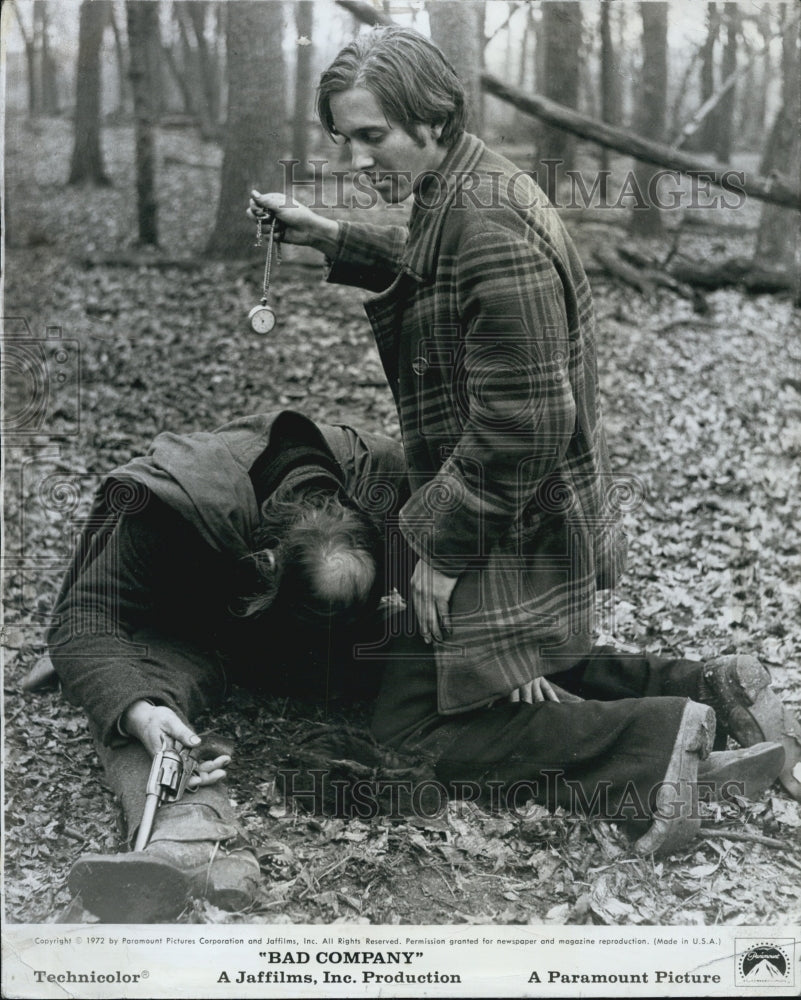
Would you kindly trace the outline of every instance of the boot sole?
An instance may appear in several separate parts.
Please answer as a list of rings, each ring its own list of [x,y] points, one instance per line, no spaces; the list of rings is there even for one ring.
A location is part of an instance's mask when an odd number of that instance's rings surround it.
[[[777,779],[792,798],[801,801],[801,783],[793,776],[793,770],[801,761],[801,728],[791,709],[784,707],[779,697],[770,686],[770,674],[752,657],[738,657],[732,673],[724,672],[718,677],[725,682],[718,686],[721,694],[726,701],[733,706],[729,713],[728,728],[733,738],[745,748],[764,741],[780,743],[784,747],[785,763]],[[739,692],[746,697],[749,708],[737,704]]]
[[[698,779],[698,788],[710,788],[714,798],[727,800],[737,795],[752,799],[757,798],[772,785],[782,770],[785,759],[785,751],[781,744],[774,742],[764,742],[740,750],[711,753],[704,766],[699,768]]]
[[[76,861],[69,874],[68,885],[74,895],[80,895],[83,906],[104,922],[113,923],[145,923],[174,918],[182,911],[190,896],[190,880],[184,873],[167,863],[141,852],[133,852],[116,855],[87,854]]]
[[[698,808],[697,775],[699,761],[707,758],[711,752],[715,731],[715,714],[712,708],[696,702],[688,702],[684,710],[665,777],[657,794],[653,821],[647,832],[635,843],[634,848],[639,855],[668,854],[686,845],[700,830],[701,819]]]

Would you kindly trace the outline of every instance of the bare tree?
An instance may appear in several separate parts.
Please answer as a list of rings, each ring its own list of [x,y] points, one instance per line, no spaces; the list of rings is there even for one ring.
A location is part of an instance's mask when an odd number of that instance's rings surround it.
[[[207,255],[222,257],[240,257],[247,253],[253,241],[253,228],[245,214],[249,192],[254,187],[272,191],[283,184],[283,174],[279,160],[285,149],[285,70],[281,44],[284,28],[282,3],[239,0],[228,7],[227,46],[228,104],[220,194],[215,225],[206,248]]]
[[[314,10],[312,0],[295,0],[296,58],[292,153],[293,157],[299,161],[298,174],[308,173],[309,123],[312,111],[312,39]]]
[[[613,125],[619,124],[621,119],[621,109],[620,76],[616,50],[613,39],[610,7],[613,0],[601,0],[600,21],[601,51],[601,117],[603,121]]]
[[[478,0],[436,0],[427,6],[432,39],[441,49],[453,66],[467,92],[468,114],[468,126],[472,131],[481,132],[482,126],[480,119],[482,106],[480,76],[483,65],[483,46],[478,43],[483,36],[484,14],[484,4]]]
[[[56,64],[50,48],[50,6],[46,0],[34,0],[34,21],[35,31],[39,38],[40,59],[41,97],[41,109],[45,114],[52,115],[58,114],[59,106],[56,75]]]
[[[613,39],[610,12],[610,0],[600,0],[600,33],[601,43],[600,66],[600,120],[616,126],[620,119],[620,80]],[[601,197],[603,201],[606,197],[608,174],[610,166],[609,149],[601,146],[599,162],[601,172]]]
[[[14,12],[23,40],[25,50],[28,88],[28,111],[30,116],[38,115],[40,106],[39,87],[39,82],[36,71],[36,39],[34,27],[27,29],[18,4],[12,1],[11,8]]]
[[[659,141],[664,139],[666,111],[665,97],[667,90],[667,40],[668,4],[659,0],[648,0],[639,4],[643,27],[642,44],[643,62],[637,125],[638,134]],[[635,167],[635,177],[638,192],[644,192],[645,206],[635,206],[631,218],[631,230],[643,235],[659,235],[663,228],[660,210],[648,196],[650,182],[656,172],[653,166],[638,161]]]
[[[116,11],[112,5],[110,21],[114,38],[115,57],[117,72],[117,106],[116,113],[121,116],[125,111],[130,92],[130,86],[129,71],[125,47],[119,25]]]
[[[550,0],[542,6],[543,25],[544,61],[542,84],[541,88],[545,96],[570,108],[578,108],[580,69],[579,65],[582,36],[582,19],[581,4],[572,0]],[[560,129],[549,126],[542,128],[540,135],[539,160],[558,160],[566,170],[574,167],[576,141],[574,136]],[[552,171],[546,171],[548,196],[553,200],[555,196]]]
[[[782,36],[782,101],[773,124],[760,168],[762,173],[781,174],[797,189],[801,184],[801,133],[797,127],[801,113],[801,54],[799,50],[800,36],[799,21],[790,22],[790,12],[786,9],[780,12],[784,29]],[[762,210],[755,252],[757,262],[786,268],[797,274],[796,254],[799,248],[799,215],[766,204]]]
[[[536,36],[533,7],[527,3],[524,9],[524,20],[523,30],[520,42],[520,52],[518,66],[518,88],[523,91],[533,90],[536,83],[536,68],[535,64],[536,42]],[[516,108],[513,120],[513,129],[516,134],[529,134],[531,130],[531,121]],[[510,41],[513,36],[511,18],[516,11],[516,6],[511,12],[506,26],[507,34]],[[511,67],[511,59],[507,64]]]
[[[220,98],[215,57],[210,47],[206,36],[209,5],[207,0],[189,0],[178,5],[181,11],[185,13],[192,27],[196,47],[199,85],[202,98],[200,105],[202,109],[202,122],[204,134],[210,136],[216,134],[220,110]]]
[[[705,103],[713,97],[715,90],[715,54],[720,31],[720,15],[717,2],[707,3],[706,16],[707,29],[705,41],[701,50],[700,81],[700,90],[701,104]],[[700,128],[695,133],[688,145],[692,150],[708,150],[715,147],[715,122],[714,117],[707,117]]]
[[[74,134],[74,142],[68,183],[75,184],[87,182],[104,185],[110,183],[104,169],[101,144],[101,75],[100,52],[105,28],[109,21],[110,7],[108,0],[83,0],[80,10]]]
[[[155,89],[157,80],[154,63],[158,56],[157,51],[160,46],[159,15],[159,0],[126,0],[127,23],[130,52],[130,73],[133,90],[135,122],[136,176],[138,220],[138,236],[141,244],[158,245],[158,209],[155,181],[156,158],[155,125],[157,117]]]
[[[715,115],[715,151],[718,157],[725,162],[730,159],[732,148],[736,83],[731,85],[719,102]],[[725,38],[721,66],[721,77],[724,82],[730,80],[737,69],[737,42],[740,25],[738,4],[726,1],[723,5],[723,23],[725,31]]]

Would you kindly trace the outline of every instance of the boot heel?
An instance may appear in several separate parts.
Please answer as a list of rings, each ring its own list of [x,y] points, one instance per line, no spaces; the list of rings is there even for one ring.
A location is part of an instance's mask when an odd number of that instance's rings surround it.
[[[665,777],[655,796],[653,822],[646,833],[635,843],[635,852],[641,855],[656,854],[668,854],[682,847],[697,835],[701,821],[698,809],[697,778],[699,760],[707,759],[712,749],[715,732],[715,713],[710,707],[689,701],[684,710]]]

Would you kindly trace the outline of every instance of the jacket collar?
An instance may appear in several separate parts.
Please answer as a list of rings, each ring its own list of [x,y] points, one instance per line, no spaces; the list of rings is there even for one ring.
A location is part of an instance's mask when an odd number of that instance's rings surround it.
[[[444,223],[449,208],[467,172],[475,168],[486,148],[484,142],[470,133],[463,133],[447,154],[440,167],[425,180],[414,196],[415,200],[410,217],[409,232],[402,263],[402,270],[413,278],[423,281],[431,279],[435,274]]]

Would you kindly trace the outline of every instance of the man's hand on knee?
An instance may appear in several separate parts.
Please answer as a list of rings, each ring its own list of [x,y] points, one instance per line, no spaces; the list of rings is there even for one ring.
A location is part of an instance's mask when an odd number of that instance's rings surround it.
[[[411,596],[421,635],[428,644],[434,639],[440,642],[449,631],[448,620],[450,599],[458,578],[448,576],[432,567],[421,558],[417,563],[411,578]]]
[[[510,693],[509,698],[509,702],[521,702],[530,703],[547,701],[548,700],[558,702],[560,700],[556,693],[547,680],[543,677],[538,677]]]
[[[177,741],[184,746],[192,748],[201,748],[201,739],[173,710],[166,706],[157,706],[144,699],[133,703],[123,714],[121,721],[123,728],[128,735],[139,740],[151,756],[155,756],[167,739]],[[230,756],[224,754],[209,760],[202,760],[199,764],[197,773],[189,780],[188,787],[193,788],[217,783],[226,777],[225,767],[230,763]]]

